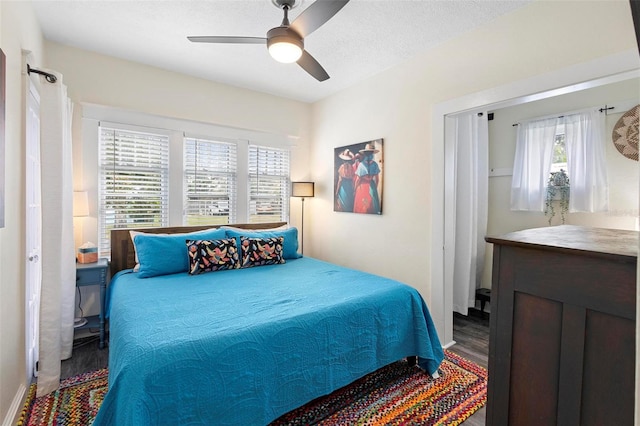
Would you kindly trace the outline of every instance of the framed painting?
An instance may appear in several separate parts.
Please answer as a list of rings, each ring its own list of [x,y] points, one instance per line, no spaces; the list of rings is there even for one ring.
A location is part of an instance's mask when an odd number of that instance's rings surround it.
[[[334,153],[334,211],[341,212],[349,212],[365,214],[382,214],[383,164],[383,139],[373,140],[335,148]]]

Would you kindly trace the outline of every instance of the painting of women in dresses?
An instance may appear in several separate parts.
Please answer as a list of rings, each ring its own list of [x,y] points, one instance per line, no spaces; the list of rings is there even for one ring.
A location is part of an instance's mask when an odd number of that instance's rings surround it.
[[[382,210],[383,140],[379,139],[372,141],[336,148],[334,156],[335,165],[334,184],[334,211],[370,214],[381,214]]]

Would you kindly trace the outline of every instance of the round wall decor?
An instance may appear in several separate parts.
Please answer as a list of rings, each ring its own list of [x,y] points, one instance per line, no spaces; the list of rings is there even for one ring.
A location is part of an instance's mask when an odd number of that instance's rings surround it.
[[[637,105],[625,113],[618,121],[614,127],[612,135],[613,143],[619,152],[626,157],[636,161],[639,161],[639,133],[640,105]]]

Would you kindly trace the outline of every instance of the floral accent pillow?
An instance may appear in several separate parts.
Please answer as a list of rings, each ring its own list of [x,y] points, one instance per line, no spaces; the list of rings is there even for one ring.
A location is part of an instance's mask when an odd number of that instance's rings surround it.
[[[241,237],[241,246],[242,258],[241,267],[244,268],[285,263],[283,256],[283,251],[284,237],[258,238]]]
[[[194,275],[205,272],[211,272],[232,269],[236,269],[240,267],[238,252],[235,238],[230,239],[210,240],[186,240],[189,259],[189,274]]]

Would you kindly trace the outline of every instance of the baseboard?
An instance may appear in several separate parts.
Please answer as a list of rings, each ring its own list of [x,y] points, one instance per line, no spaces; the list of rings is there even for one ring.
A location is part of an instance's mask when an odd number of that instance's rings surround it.
[[[448,349],[457,343],[453,340],[449,342],[444,345],[442,345],[443,350],[444,349]]]
[[[22,409],[26,401],[25,400],[27,396],[27,389],[24,384],[20,384],[20,385],[16,393],[2,424],[4,426],[11,426],[16,425],[18,421],[22,411]]]

